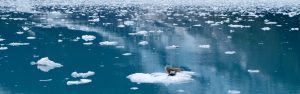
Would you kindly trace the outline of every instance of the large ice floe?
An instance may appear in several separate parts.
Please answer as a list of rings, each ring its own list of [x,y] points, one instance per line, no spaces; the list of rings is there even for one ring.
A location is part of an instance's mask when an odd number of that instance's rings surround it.
[[[174,76],[170,76],[166,73],[156,72],[158,73],[135,73],[128,76],[126,77],[132,82],[139,83],[137,84],[144,83],[159,83],[168,85],[169,84],[176,84],[187,83],[193,81],[193,80],[192,76],[196,73],[188,71],[181,71],[183,72],[179,72]]]
[[[42,58],[36,62],[30,63],[33,65],[37,65],[37,68],[44,72],[47,72],[53,69],[63,67],[63,65],[58,63],[56,63],[53,61],[49,60],[49,58],[47,57],[43,57],[45,58]]]

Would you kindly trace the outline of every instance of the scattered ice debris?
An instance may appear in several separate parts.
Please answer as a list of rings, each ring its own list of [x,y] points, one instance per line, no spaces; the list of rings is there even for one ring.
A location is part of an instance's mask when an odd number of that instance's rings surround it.
[[[31,40],[36,39],[36,37],[27,37],[27,39]]]
[[[124,25],[131,26],[135,24],[135,22],[133,21],[124,21]]]
[[[173,45],[165,47],[167,49],[174,49],[179,48],[179,46]]]
[[[299,31],[299,28],[292,28],[289,30],[294,31]]]
[[[132,87],[129,89],[134,90],[138,90],[140,88],[136,87]]]
[[[9,48],[7,47],[0,47],[0,51],[3,50],[7,50]]]
[[[251,73],[259,73],[261,71],[259,70],[255,70],[249,69],[248,72]]]
[[[169,74],[165,73],[159,73],[161,72],[155,73],[135,73],[128,76],[127,77],[131,82],[142,83],[160,83],[168,85],[169,84],[178,84],[185,83],[189,82],[193,80],[192,77],[192,75],[196,74],[193,72],[185,71],[181,71],[183,72],[179,72],[174,76],[169,76]]]
[[[269,27],[264,27],[260,29],[264,30],[262,31],[268,31],[272,29]]]
[[[125,56],[129,56],[133,54],[131,53],[125,53],[121,55]]]
[[[8,45],[13,46],[20,46],[29,45],[29,43],[23,43],[15,42],[11,42],[13,43],[9,43]]]
[[[96,37],[92,35],[82,35],[81,38],[86,41],[92,41],[96,39]]]
[[[53,80],[51,79],[45,79],[41,80],[38,81],[42,82],[48,82]]]
[[[210,48],[210,45],[200,45],[197,47],[202,48],[208,48],[206,49]]]
[[[235,54],[237,52],[235,51],[225,51],[225,54]]]
[[[108,45],[106,46],[117,45],[118,43],[119,42],[112,41],[105,41],[98,43],[101,45]]]
[[[32,62],[31,65],[37,65],[37,68],[44,72],[47,72],[53,69],[62,67],[64,66],[58,63],[54,63],[56,62],[49,60],[49,58],[47,57],[43,57],[45,58],[42,58],[35,63],[36,62]]]
[[[95,75],[95,72],[91,71],[87,71],[89,72],[83,73],[74,72],[70,75],[75,78],[80,78],[78,77],[83,78],[87,78],[87,77]]]
[[[240,91],[236,90],[228,90],[228,94],[240,94]]]
[[[89,79],[81,79],[77,81],[67,81],[67,85],[77,85],[91,83],[93,81]]]
[[[141,45],[148,45],[148,42],[146,41],[142,41],[137,44]]]
[[[139,31],[135,33],[129,33],[129,35],[141,35],[146,36],[148,33],[148,31]]]

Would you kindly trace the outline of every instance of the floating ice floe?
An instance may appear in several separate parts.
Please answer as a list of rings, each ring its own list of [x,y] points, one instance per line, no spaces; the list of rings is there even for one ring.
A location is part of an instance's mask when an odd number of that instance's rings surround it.
[[[21,28],[25,31],[26,31],[30,29],[29,27],[25,27],[25,26]]]
[[[92,42],[87,42],[83,43],[83,45],[92,45],[94,43]]]
[[[197,47],[202,48],[208,48],[206,49],[210,48],[210,45],[200,45]]]
[[[42,82],[48,82],[53,80],[51,79],[45,79],[41,80],[38,81]]]
[[[29,45],[29,43],[24,43],[12,42],[13,43],[9,43],[8,45],[13,46],[20,46]]]
[[[226,51],[225,54],[235,54],[237,52],[235,51]]]
[[[67,81],[67,85],[77,85],[91,83],[93,81],[89,79],[81,79],[77,81]]]
[[[185,91],[181,89],[175,91],[181,93]]]
[[[101,45],[108,45],[106,46],[117,45],[118,43],[119,42],[112,41],[106,41],[98,43]]]
[[[132,87],[129,89],[134,90],[138,90],[140,88],[136,87]]]
[[[186,83],[192,81],[193,81],[192,75],[196,74],[193,72],[185,71],[181,71],[183,72],[179,72],[174,76],[170,76],[166,73],[159,73],[161,72],[155,73],[135,73],[128,76],[127,77],[131,82],[140,83],[160,83],[168,85],[169,84],[177,84]]]
[[[49,58],[47,57],[43,57],[45,58],[42,58],[35,63],[36,62],[32,62],[31,65],[37,65],[37,68],[44,72],[47,72],[53,69],[62,67],[64,66],[58,63],[54,63],[56,62],[49,60]]]
[[[299,31],[299,28],[292,28],[289,30],[294,31]]]
[[[131,53],[125,53],[121,55],[125,56],[129,56],[133,54]]]
[[[139,31],[135,33],[129,33],[129,35],[141,35],[146,36],[148,33],[148,31]]]
[[[0,50],[7,50],[9,48],[7,47],[0,47]]]
[[[196,24],[192,26],[196,27],[201,27],[203,25],[199,24]]]
[[[121,24],[116,27],[123,28],[126,26],[122,24]]]
[[[0,38],[0,41],[4,41],[6,39]]]
[[[74,72],[70,75],[75,78],[80,78],[78,77],[83,78],[87,78],[87,77],[95,75],[95,72],[91,71],[87,71],[89,72],[83,73]]]
[[[27,37],[27,39],[32,40],[36,38],[37,37]]]
[[[165,47],[167,49],[174,49],[179,48],[179,46],[173,45]]]
[[[15,33],[19,35],[23,34],[25,33],[21,31]]]
[[[250,28],[251,26],[238,25],[235,25],[232,24],[228,25],[229,27],[236,28]]]
[[[62,39],[58,39],[59,44],[60,42],[64,42],[63,41]]]
[[[261,70],[256,70],[248,69],[250,70],[246,70],[250,73],[259,73],[260,71]]]
[[[135,22],[133,21],[124,21],[124,25],[131,26],[135,24]]]
[[[86,41],[92,41],[96,39],[96,37],[92,35],[82,35],[81,38]]]
[[[148,42],[146,41],[142,41],[137,44],[141,45],[148,45]]]
[[[90,22],[99,22],[101,20],[99,18],[96,18],[88,20]]]
[[[269,27],[264,27],[260,29],[264,30],[262,31],[268,31],[272,29]]]
[[[228,90],[228,94],[240,94],[240,91],[236,90]]]

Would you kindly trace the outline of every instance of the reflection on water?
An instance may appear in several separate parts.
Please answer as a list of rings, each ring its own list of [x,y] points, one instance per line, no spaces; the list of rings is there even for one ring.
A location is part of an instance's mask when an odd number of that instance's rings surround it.
[[[0,79],[0,93],[7,94],[63,94],[67,93],[74,94],[84,94],[88,92],[103,94],[135,93],[140,94],[175,94],[179,93],[194,94],[224,94],[229,93],[254,94],[295,94],[300,93],[299,88],[299,59],[300,53],[298,41],[300,41],[299,24],[299,16],[290,17],[282,14],[260,13],[244,12],[246,13],[234,12],[217,13],[210,11],[205,11],[200,8],[172,8],[152,9],[136,7],[126,7],[118,8],[103,6],[101,7],[40,7],[36,9],[35,13],[26,13],[10,11],[2,11],[1,14],[0,26],[1,30],[0,35],[5,40],[1,41],[1,47],[8,47],[8,50],[1,50],[0,57],[0,74],[6,75]],[[131,82],[125,77],[130,74],[140,72],[144,73],[163,72],[166,65],[178,66],[190,71],[196,72],[193,81],[189,83],[169,85],[157,84],[137,84]],[[71,79],[70,74],[74,71],[88,71],[90,70],[95,71],[96,75],[90,78],[94,81],[90,84],[75,86],[66,86],[66,80]],[[48,73],[44,73],[30,66],[30,62],[35,61],[43,57],[47,57],[64,65],[62,69],[56,69]],[[84,41],[76,38],[83,35],[92,35],[96,36],[91,45],[83,45]],[[98,45],[104,41],[116,41],[119,45],[109,46]],[[31,43],[27,46],[12,46],[6,45],[12,42]],[[169,49],[165,48],[174,44],[179,48]],[[53,81],[47,82],[38,82],[43,79],[53,79]],[[140,41],[147,41],[148,45],[139,45]],[[263,26],[272,28],[267,31],[262,30]],[[28,40],[27,36],[36,37],[34,40]],[[131,90],[130,87],[138,87],[138,90]],[[125,53],[133,53],[128,56],[121,55]],[[2,91],[1,87],[10,88]],[[146,31],[146,33],[137,33],[135,32]],[[19,33],[24,31],[24,35]],[[135,35],[128,34],[133,32]]]

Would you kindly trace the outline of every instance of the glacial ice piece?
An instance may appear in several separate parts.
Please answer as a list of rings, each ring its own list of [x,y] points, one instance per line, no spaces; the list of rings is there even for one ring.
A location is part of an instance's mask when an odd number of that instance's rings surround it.
[[[141,45],[148,45],[148,41],[142,41],[137,44]]]
[[[95,72],[91,71],[87,71],[89,72],[83,73],[73,72],[71,75],[72,77],[77,78],[87,78],[87,77],[95,75]]]
[[[81,38],[86,41],[92,41],[96,39],[96,37],[92,35],[82,35]]]
[[[133,54],[131,53],[125,53],[121,55],[125,56],[129,56]]]
[[[264,30],[262,31],[268,31],[272,29],[269,27],[264,27],[260,29]]]
[[[237,52],[235,51],[226,51],[225,54],[235,54]]]
[[[9,48],[7,47],[0,47],[0,50],[7,50]]]
[[[12,42],[13,43],[9,43],[8,45],[13,46],[20,46],[29,45],[29,43],[24,43]]]
[[[53,69],[62,67],[64,66],[58,63],[54,63],[56,62],[49,60],[49,58],[47,57],[43,57],[45,58],[42,58],[35,63],[36,62],[30,63],[33,65],[37,65],[37,68],[44,72],[47,72]]]
[[[182,72],[178,72],[175,76],[169,76],[169,74],[165,73],[157,72],[159,73],[135,73],[128,76],[127,77],[131,82],[142,83],[160,83],[168,85],[169,84],[177,84],[186,83],[192,81],[193,81],[192,76],[192,75],[196,74],[194,72],[184,71],[180,71]]]
[[[110,46],[119,44],[117,43],[119,42],[111,41],[106,41],[98,43],[101,45],[105,45]]]
[[[91,83],[93,81],[89,79],[81,79],[77,81],[67,81],[67,85],[77,85]]]

